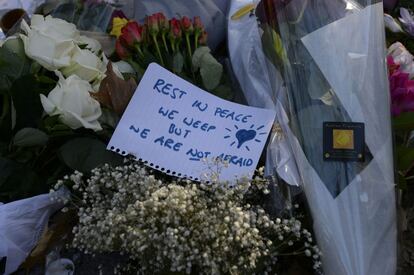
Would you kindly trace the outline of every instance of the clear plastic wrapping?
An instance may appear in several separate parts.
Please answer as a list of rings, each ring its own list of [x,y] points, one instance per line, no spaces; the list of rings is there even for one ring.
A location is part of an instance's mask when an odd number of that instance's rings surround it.
[[[261,24],[262,50],[277,70],[265,70],[263,64],[255,62],[236,65],[245,67],[245,71],[237,76],[241,83],[247,81],[254,67],[261,66],[262,73],[268,72],[269,77],[262,76],[261,80],[270,82],[277,80],[285,87],[276,94],[277,99],[271,108],[277,108],[278,118],[283,134],[287,141],[284,147],[290,150],[280,151],[281,159],[273,159],[277,167],[283,159],[294,159],[294,163],[282,163],[288,174],[296,175],[305,193],[313,217],[316,236],[323,253],[323,269],[326,274],[339,275],[396,274],[396,215],[390,115],[390,104],[385,57],[385,45],[382,1],[354,0],[263,0],[267,21]],[[342,125],[361,125],[365,128],[362,137],[353,136],[353,142],[362,143],[364,161],[327,159],[325,145],[327,137],[326,125],[329,121]],[[255,102],[269,102],[268,96],[263,94],[263,90],[250,87],[244,90],[247,98],[254,98]],[[240,54],[231,56],[233,63],[238,64],[237,59],[250,53],[240,48]],[[238,5],[247,5],[252,1],[232,0]],[[230,45],[230,52],[238,52],[234,48],[245,46]],[[243,30],[246,41],[252,36]],[[245,17],[240,20],[250,20]],[[268,103],[260,106],[267,107]],[[289,177],[281,175],[284,179]]]

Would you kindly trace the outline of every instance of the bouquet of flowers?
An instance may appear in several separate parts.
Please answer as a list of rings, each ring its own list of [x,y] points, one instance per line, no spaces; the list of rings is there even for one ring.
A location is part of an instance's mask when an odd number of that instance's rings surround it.
[[[311,260],[314,269],[318,270],[320,266],[318,247],[314,245],[311,233],[302,227],[301,222],[295,218],[275,218],[266,213],[263,208],[263,194],[269,194],[268,181],[262,178],[263,169],[253,181],[244,180],[233,188],[216,182],[210,185],[201,183],[160,180],[138,164],[128,163],[115,168],[105,166],[94,170],[89,178],[77,172],[59,181],[54,190],[59,190],[63,185],[72,189],[73,199],[64,211],[74,208],[78,211],[79,224],[73,230],[74,235],[73,246],[88,254],[111,253],[121,253],[127,260],[121,260],[118,270],[132,274],[163,274],[173,272],[179,274],[273,274],[284,269],[283,260],[302,256]]]
[[[81,35],[74,25],[60,19],[38,15],[33,15],[30,25],[22,21],[22,33],[8,38],[0,48],[1,74],[0,80],[2,111],[0,119],[1,137],[1,172],[0,199],[5,202],[47,191],[51,183],[72,169],[85,171],[105,162],[120,163],[120,158],[105,150],[105,142],[109,138],[115,122],[105,119],[106,112],[91,95],[98,92],[102,81],[108,76],[107,66],[109,61],[102,52],[100,44],[94,39]],[[124,80],[114,64],[113,70],[119,79]],[[80,163],[78,159],[85,160]]]
[[[145,23],[142,25],[135,21],[129,21],[124,18],[115,17],[111,33],[117,37],[116,44],[116,52],[119,57],[130,64],[138,74],[138,78],[142,76],[150,62],[156,62],[174,73],[198,86],[219,96],[228,99],[232,99],[232,94],[230,88],[229,81],[224,73],[223,66],[213,56],[207,45],[207,34],[201,21],[200,17],[196,17],[192,20],[184,15],[181,19],[173,18],[168,20],[163,13],[159,13],[145,17]]]
[[[134,92],[136,85],[148,65],[152,62],[157,62],[184,78],[208,90],[224,97],[231,98],[232,94],[229,83],[223,71],[223,66],[214,58],[206,45],[207,35],[199,18],[194,18],[194,22],[185,16],[179,20],[174,18],[169,21],[160,13],[146,17],[146,24],[140,25],[137,22],[115,17],[112,33],[117,33],[116,54],[125,61],[110,63],[97,40],[84,35],[71,23],[49,16],[33,15],[30,25],[23,20],[20,33],[8,38],[0,48],[1,72],[0,80],[2,112],[0,117],[1,139],[1,169],[0,199],[5,202],[34,195],[48,190],[51,183],[71,170],[86,172],[104,163],[120,164],[122,158],[105,150],[105,143],[109,140],[118,121]],[[118,64],[123,71],[124,76],[118,68]],[[121,26],[115,23],[124,22]]]
[[[130,20],[121,15],[113,17],[111,35],[115,36],[115,53],[108,59],[97,39],[85,35],[72,23],[50,16],[33,15],[30,22],[22,22],[21,31],[5,41],[0,48],[0,102],[3,107],[0,118],[0,201],[7,202],[43,193],[65,174],[75,173],[58,181],[56,188],[67,186],[72,192],[71,204],[66,207],[74,211],[78,224],[74,229],[73,246],[86,253],[113,253],[125,255],[128,272],[149,273],[175,272],[180,273],[233,273],[271,273],[286,269],[285,259],[299,258],[318,271],[320,251],[313,241],[312,234],[301,226],[300,218],[284,213],[276,217],[266,213],[263,200],[269,193],[269,183],[261,174],[252,181],[246,179],[233,189],[216,182],[212,185],[198,184],[188,181],[178,181],[166,176],[152,175],[138,164],[125,163],[123,158],[105,150],[105,146],[125,109],[148,65],[156,62],[183,78],[216,95],[229,99],[233,98],[228,77],[222,61],[215,58],[207,45],[207,34],[199,17],[186,17],[167,19],[161,12],[146,17],[143,23]],[[50,244],[42,238],[43,248],[36,249],[25,265],[30,267],[39,249],[46,253]],[[71,224],[65,224],[66,229],[71,229]]]

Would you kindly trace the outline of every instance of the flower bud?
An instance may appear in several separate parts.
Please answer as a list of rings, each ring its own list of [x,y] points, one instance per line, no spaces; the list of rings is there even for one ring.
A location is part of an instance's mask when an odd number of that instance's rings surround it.
[[[145,35],[144,30],[145,32],[144,28],[134,21],[131,22],[130,22],[122,29],[122,33],[119,39],[121,41],[123,45],[129,47],[129,48],[133,48],[135,44],[138,44],[143,42]]]
[[[195,16],[197,17],[194,17],[193,21],[194,29],[195,33],[201,34],[204,30],[204,27],[201,21],[201,18],[199,16]]]
[[[159,31],[158,18],[157,14],[153,14],[155,15],[147,16],[145,20],[145,21],[148,27],[148,30],[151,35],[157,35]]]
[[[182,37],[182,33],[180,23],[180,21],[175,18],[174,18],[169,21],[170,25],[170,31],[169,35],[170,39],[174,39],[177,40],[181,38]]]
[[[158,24],[160,29],[163,34],[167,33],[169,29],[169,23],[164,14],[162,13],[158,13],[154,15],[158,16],[157,17]]]
[[[193,24],[192,23],[190,19],[186,16],[184,16],[181,20],[181,26],[183,31],[188,34],[189,33],[191,34],[194,30]]]

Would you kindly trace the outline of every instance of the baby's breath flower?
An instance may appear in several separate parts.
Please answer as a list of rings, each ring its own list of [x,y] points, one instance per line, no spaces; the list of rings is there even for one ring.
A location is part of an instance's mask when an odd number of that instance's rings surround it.
[[[121,266],[116,266],[114,274],[130,273],[135,274],[179,273],[218,274],[273,274],[278,264],[277,258],[283,248],[292,250],[297,241],[302,243],[294,247],[306,246],[306,250],[299,251],[314,260],[314,268],[320,268],[320,251],[313,243],[311,234],[301,226],[300,222],[293,217],[289,219],[271,218],[261,206],[246,202],[246,198],[256,191],[269,192],[269,183],[262,178],[265,169],[259,168],[258,175],[252,182],[246,178],[241,179],[237,185],[231,187],[218,182],[219,178],[214,172],[209,174],[217,180],[214,184],[196,183],[188,180],[177,182],[164,182],[149,174],[146,169],[135,163],[126,162],[123,166],[112,168],[108,165],[93,170],[87,180],[79,171],[66,177],[55,186],[60,187],[67,181],[71,182],[72,189],[78,198],[77,204],[79,223],[74,229],[73,246],[86,253],[94,254],[120,252],[128,261]],[[218,166],[222,164],[218,159],[213,164]]]

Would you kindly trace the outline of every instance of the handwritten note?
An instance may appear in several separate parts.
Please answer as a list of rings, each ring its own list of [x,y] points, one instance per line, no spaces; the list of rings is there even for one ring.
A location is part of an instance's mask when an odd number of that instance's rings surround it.
[[[188,178],[194,180],[208,180],[208,175],[219,172],[219,180],[234,182],[238,178],[251,175],[255,169],[273,123],[275,115],[275,111],[245,106],[221,99],[201,89],[173,74],[159,65],[153,63],[148,68],[116,129],[114,134],[107,148],[123,155],[131,154],[153,168],[174,176]],[[214,165],[212,159],[222,160],[219,164]]]

